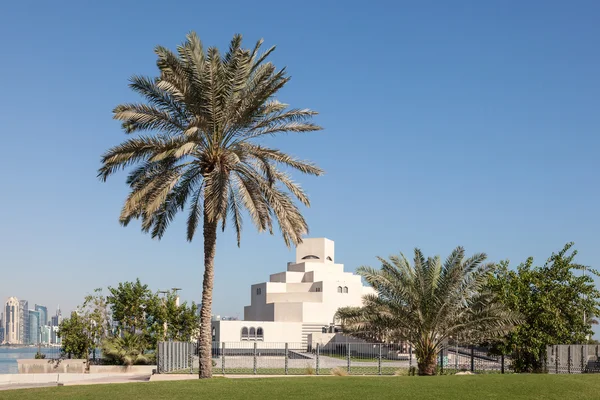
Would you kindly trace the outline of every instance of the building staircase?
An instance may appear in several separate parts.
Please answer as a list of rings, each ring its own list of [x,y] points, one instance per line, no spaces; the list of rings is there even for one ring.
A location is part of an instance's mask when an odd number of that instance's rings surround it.
[[[308,336],[309,334],[318,333],[322,333],[322,328],[327,325],[326,324],[320,323],[303,323],[302,328],[302,345],[305,349],[306,348],[308,344]]]

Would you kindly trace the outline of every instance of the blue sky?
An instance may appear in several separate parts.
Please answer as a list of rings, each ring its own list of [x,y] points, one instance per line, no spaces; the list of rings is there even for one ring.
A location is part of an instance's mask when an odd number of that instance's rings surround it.
[[[352,271],[359,265],[375,265],[375,258],[420,247],[428,254],[446,254],[459,244],[470,252],[487,252],[491,260],[510,259],[514,266],[532,255],[541,263],[568,241],[576,241],[580,262],[598,267],[600,214],[599,157],[600,56],[598,52],[600,4],[594,1],[485,1],[343,2],[343,6],[330,2],[103,2],[93,5],[82,2],[10,2],[3,5],[0,20],[2,90],[0,96],[0,127],[2,154],[0,158],[0,299],[12,295],[49,306],[51,315],[57,303],[70,310],[91,290],[138,277],[155,289],[181,287],[184,300],[199,300],[202,271],[202,240],[186,243],[183,218],[179,218],[160,243],[139,232],[137,223],[123,229],[116,220],[127,191],[122,174],[103,184],[95,178],[101,153],[126,138],[110,115],[114,105],[138,99],[126,86],[132,74],[155,75],[154,46],[176,47],[190,30],[196,30],[205,44],[225,48],[234,33],[242,33],[249,48],[262,36],[266,45],[278,45],[272,60],[294,77],[278,99],[293,106],[314,108],[325,131],[277,138],[273,143],[292,154],[318,162],[328,173],[320,178],[296,176],[311,196],[312,207],[305,212],[313,236],[336,240],[336,259]],[[219,235],[214,308],[219,315],[242,315],[251,283],[264,281],[295,257],[279,237],[256,233],[248,220],[239,250],[232,230]]]

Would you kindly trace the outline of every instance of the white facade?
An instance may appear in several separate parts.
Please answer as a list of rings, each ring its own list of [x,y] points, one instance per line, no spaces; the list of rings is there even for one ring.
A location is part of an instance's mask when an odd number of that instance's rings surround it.
[[[244,310],[244,321],[217,321],[213,323],[214,331],[214,341],[221,342],[251,340],[270,342],[306,342],[309,333],[322,332],[323,329],[335,324],[334,317],[339,307],[362,306],[362,297],[368,293],[374,293],[372,288],[363,286],[360,276],[344,271],[343,264],[335,263],[334,241],[324,238],[308,238],[296,248],[296,261],[288,263],[286,271],[272,274],[268,282],[251,285],[251,302]],[[243,327],[263,327],[262,339],[251,335],[247,337],[243,334]]]
[[[15,297],[10,297],[7,301],[5,305],[5,326],[4,339],[5,343],[10,344],[21,344],[20,337],[20,324],[21,320],[20,311],[20,305],[19,300]]]

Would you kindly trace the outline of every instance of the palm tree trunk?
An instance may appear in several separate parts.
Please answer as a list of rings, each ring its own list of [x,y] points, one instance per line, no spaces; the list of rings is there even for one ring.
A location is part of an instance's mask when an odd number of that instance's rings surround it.
[[[205,268],[203,282],[202,301],[200,315],[200,334],[199,343],[200,347],[199,358],[199,379],[212,378],[212,329],[211,325],[212,305],[212,301],[214,278],[214,260],[216,249],[216,238],[217,222],[209,220],[205,211],[204,216],[204,226],[203,230],[204,238],[204,264]]]
[[[417,363],[418,375],[423,376],[430,376],[435,375],[437,366],[436,359],[436,353],[435,348],[431,348],[429,345],[425,345],[420,348],[416,348]]]

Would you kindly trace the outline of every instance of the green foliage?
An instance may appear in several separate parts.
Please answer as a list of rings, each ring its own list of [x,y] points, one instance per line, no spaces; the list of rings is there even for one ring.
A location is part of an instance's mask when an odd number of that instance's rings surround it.
[[[44,354],[39,351],[37,352],[36,353],[34,358],[37,359],[44,359],[46,358],[46,354]]]
[[[357,272],[374,288],[377,294],[364,296],[364,308],[349,307],[338,309],[337,318],[341,321],[344,331],[360,338],[386,342],[408,341],[413,345],[420,375],[431,375],[435,374],[436,356],[445,340],[450,338],[470,342],[506,335],[518,321],[518,316],[496,301],[495,295],[485,287],[494,265],[484,263],[487,255],[478,253],[466,259],[463,247],[457,247],[443,264],[439,256],[425,259],[419,248],[415,250],[413,266],[403,254],[390,257],[389,261],[381,258],[382,268],[378,270],[368,267],[360,267]]]
[[[189,341],[196,335],[199,327],[198,308],[194,302],[190,306],[185,302],[177,306],[177,295],[173,292],[166,293],[164,297],[152,292],[147,285],[142,284],[138,278],[135,282],[129,282],[119,283],[116,288],[109,287],[110,294],[107,299],[114,319],[117,323],[121,332],[137,333],[143,336],[144,342],[148,349],[155,349],[158,341]]]
[[[532,257],[514,270],[510,270],[507,262],[499,263],[489,282],[489,288],[496,293],[501,303],[513,310],[523,315],[523,322],[500,342],[495,344],[495,352],[509,354],[513,353],[516,358],[514,366],[517,372],[536,372],[542,369],[546,346],[554,344],[563,344],[586,343],[593,332],[591,327],[595,322],[594,317],[599,315],[600,293],[595,287],[592,275],[598,276],[598,272],[573,262],[577,252],[571,250],[573,243],[568,243],[560,252],[552,254],[543,267],[534,267]]]
[[[302,189],[282,170],[280,166],[319,176],[323,171],[310,163],[296,159],[276,149],[269,148],[255,142],[265,137],[287,132],[307,132],[322,129],[309,121],[316,112],[306,109],[291,109],[273,97],[290,80],[284,69],[279,70],[266,59],[274,47],[260,55],[261,39],[252,50],[242,48],[242,35],[235,35],[226,54],[221,55],[217,48],[205,48],[195,33],[190,33],[176,54],[160,45],[156,48],[159,77],[134,76],[129,87],[143,97],[143,102],[118,105],[113,111],[115,119],[122,121],[122,127],[127,134],[151,131],[152,135],[133,137],[110,149],[104,154],[98,176],[104,180],[119,170],[136,165],[126,181],[132,189],[121,212],[120,221],[125,226],[133,219],[141,219],[143,232],[151,232],[153,237],[161,238],[177,213],[188,208],[187,237],[191,242],[199,222],[203,217],[215,223],[221,222],[224,228],[229,217],[240,241],[243,209],[247,209],[252,220],[260,230],[272,232],[274,216],[277,220],[286,244],[301,242],[301,234],[307,233],[307,225],[291,196],[308,206],[308,199]]]
[[[102,347],[104,363],[128,365],[139,363],[152,363],[154,356],[150,351],[156,349],[157,342],[161,340],[188,341],[197,335],[198,325],[197,307],[195,303],[189,305],[185,302],[178,306],[176,294],[171,292],[162,298],[156,293],[151,292],[147,285],[142,284],[139,279],[134,282],[120,282],[116,288],[109,287],[110,296],[104,297],[101,289],[96,289],[93,294],[86,297],[82,306],[61,323],[59,334],[62,340],[62,357],[88,358],[95,353],[96,349]],[[113,331],[113,321],[116,322],[117,329]]]
[[[69,318],[64,319],[61,323],[59,329],[58,334],[61,338],[61,349],[62,357],[81,359],[88,359],[90,350],[94,344],[92,337],[88,333],[89,327],[84,318],[74,311]]]
[[[112,365],[144,365],[149,364],[150,358],[144,354],[146,346],[143,336],[139,334],[133,334],[125,331],[122,336],[107,338],[102,342],[102,351],[103,359],[108,363]]]
[[[113,320],[118,323],[121,329],[134,333],[144,328],[146,308],[151,301],[153,295],[147,285],[141,283],[138,277],[135,282],[129,282],[119,283],[116,288],[108,287],[109,295],[106,300],[111,309]]]

